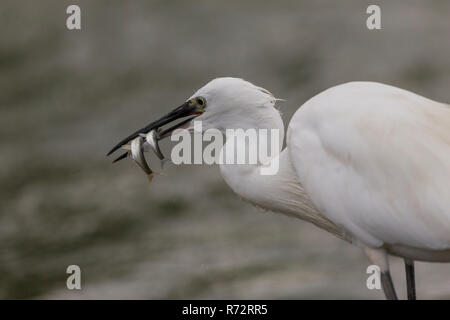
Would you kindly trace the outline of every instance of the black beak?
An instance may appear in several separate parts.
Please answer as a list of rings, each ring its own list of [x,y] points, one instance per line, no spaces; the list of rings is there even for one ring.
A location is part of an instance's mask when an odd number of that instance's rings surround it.
[[[190,116],[189,118],[159,133],[157,139],[159,140],[168,135],[172,131],[181,126],[185,124],[202,113],[203,111],[189,101],[180,106],[161,118],[138,130],[121,141],[114,146],[107,154],[108,156],[141,134],[145,134],[151,131],[151,130],[158,129],[163,126],[178,119]],[[116,161],[123,159],[123,154]]]

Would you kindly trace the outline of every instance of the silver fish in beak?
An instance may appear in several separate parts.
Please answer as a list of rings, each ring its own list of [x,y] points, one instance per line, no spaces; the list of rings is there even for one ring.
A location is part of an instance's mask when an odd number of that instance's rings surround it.
[[[148,165],[144,155],[144,147],[143,149],[144,138],[140,136],[131,141],[131,156],[133,159],[139,166],[147,175],[147,176],[150,182],[151,181],[154,175],[154,173],[150,168]]]
[[[152,130],[147,134],[141,134],[137,137],[132,140],[130,144],[123,145],[120,149],[128,150],[118,158],[112,162],[116,162],[129,156],[130,156],[148,176],[149,180],[151,180],[155,173],[151,170],[145,158],[144,152],[146,152],[151,149],[157,156],[161,161],[166,160],[159,147],[158,140],[158,134],[156,130]]]
[[[149,168],[144,156],[143,152],[149,148],[153,150],[160,160],[165,161],[164,157],[157,142],[169,136],[178,128],[182,128],[189,125],[193,119],[205,112],[206,101],[202,98],[192,98],[170,112],[161,118],[136,131],[116,144],[107,154],[108,156],[119,149],[125,149],[127,151],[114,160],[113,163],[123,159],[131,155],[138,165],[146,172],[150,179],[154,175],[153,171]],[[183,120],[162,131],[162,127],[181,119]],[[160,163],[162,167],[164,162]]]
[[[145,153],[146,152],[150,150],[151,150],[156,154],[159,159],[164,161],[167,160],[162,153],[159,147],[158,141],[157,138],[157,134],[154,130],[153,130],[146,135],[144,134],[138,134],[140,135],[138,136],[143,138],[145,142],[143,142],[142,147]],[[124,153],[114,160],[113,159],[113,163],[114,163],[123,159],[129,156],[130,156],[131,146],[131,144],[126,144],[121,146],[121,149],[126,150],[128,151]]]
[[[108,156],[125,145],[133,139],[137,137],[141,134],[146,134],[153,130],[159,130],[163,126],[181,118],[190,117],[183,121],[162,132],[161,133],[159,140],[167,136],[173,131],[177,128],[187,123],[204,112],[204,109],[191,99],[161,118],[136,131],[127,137],[123,139],[112,148],[107,154]],[[121,157],[127,157],[122,155]]]
[[[146,142],[145,145],[149,145],[152,150],[157,156],[160,160],[164,160],[165,158],[161,151],[159,147],[158,140],[158,134],[156,130],[151,130],[149,133],[145,134],[140,134],[141,137],[145,137]]]

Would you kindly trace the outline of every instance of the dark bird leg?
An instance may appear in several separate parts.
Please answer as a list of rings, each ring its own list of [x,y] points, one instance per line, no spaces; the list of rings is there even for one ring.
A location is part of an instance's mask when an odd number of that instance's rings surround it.
[[[389,270],[387,270],[381,272],[381,282],[383,289],[385,295],[387,300],[398,300],[395,290],[394,286]]]
[[[386,249],[382,248],[378,248],[366,247],[364,250],[370,261],[379,268],[381,272],[380,277],[381,283],[386,299],[391,300],[398,300],[392,279],[390,275],[389,268],[388,255]]]
[[[406,274],[407,292],[407,296],[408,300],[416,300],[415,278],[414,260],[406,259],[406,258],[404,260]]]

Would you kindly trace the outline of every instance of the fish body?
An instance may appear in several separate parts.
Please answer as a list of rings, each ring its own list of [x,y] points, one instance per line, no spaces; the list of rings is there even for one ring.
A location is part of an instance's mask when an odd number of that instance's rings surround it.
[[[155,130],[151,130],[150,132],[145,135],[144,134],[147,143],[151,148],[160,160],[164,160],[164,157],[159,147],[157,140],[157,131]]]
[[[130,144],[123,145],[121,148],[127,151],[114,160],[113,163],[121,160],[129,156],[130,156],[147,175],[150,182],[155,174],[148,165],[144,153],[151,149],[157,156],[161,160],[161,168],[165,162],[169,160],[164,157],[161,151],[158,144],[158,130],[152,130],[146,134],[140,134],[130,142]]]
[[[139,166],[147,175],[147,176],[150,182],[151,181],[154,175],[154,173],[150,168],[148,165],[144,155],[144,150],[143,146],[144,142],[144,138],[140,136],[138,136],[138,137],[132,140],[131,143],[131,156],[133,159]]]

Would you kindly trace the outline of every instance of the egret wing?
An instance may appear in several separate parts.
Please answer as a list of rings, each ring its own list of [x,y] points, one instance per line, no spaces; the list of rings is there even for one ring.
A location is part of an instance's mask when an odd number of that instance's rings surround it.
[[[399,244],[434,250],[450,248],[450,110],[447,105],[430,100],[405,90],[382,84],[367,82],[353,82],[328,89],[305,103],[294,115],[288,128],[287,141],[293,165],[308,195],[321,213],[363,243],[375,246],[386,244]]]

